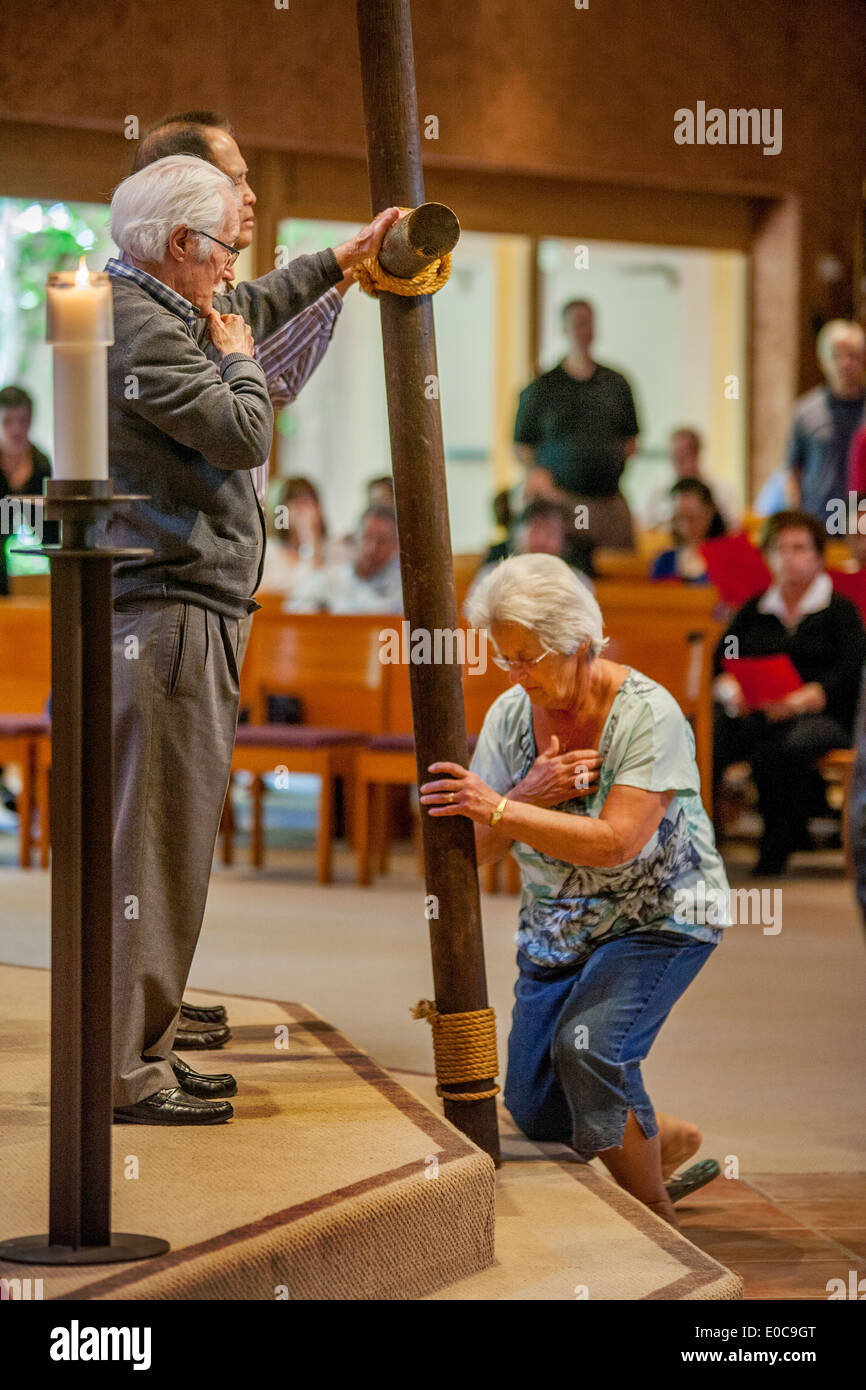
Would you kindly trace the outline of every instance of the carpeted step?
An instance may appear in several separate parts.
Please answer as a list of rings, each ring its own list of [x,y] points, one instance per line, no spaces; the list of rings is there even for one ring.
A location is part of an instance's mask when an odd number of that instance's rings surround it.
[[[220,995],[228,1008],[234,1038],[218,1053],[188,1055],[198,1070],[234,1072],[239,1086],[233,1123],[204,1129],[114,1126],[113,1229],[161,1236],[171,1243],[171,1252],[150,1261],[79,1269],[16,1266],[0,1261],[0,1276],[42,1278],[45,1299],[418,1299],[465,1279],[491,1264],[494,1257],[494,1172],[492,1160],[325,1021],[303,1005]],[[6,1237],[46,1231],[48,1195],[48,973],[4,966],[0,970],[0,1052],[6,1116],[3,1183],[0,1187],[0,1235]],[[196,1002],[212,1002],[210,995],[190,995]]]

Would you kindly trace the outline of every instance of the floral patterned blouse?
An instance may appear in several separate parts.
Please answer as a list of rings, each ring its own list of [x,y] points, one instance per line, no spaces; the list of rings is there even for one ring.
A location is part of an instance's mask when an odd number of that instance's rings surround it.
[[[570,814],[599,817],[610,788],[618,783],[651,791],[676,791],[655,833],[637,855],[616,867],[585,867],[553,858],[520,842],[512,847],[521,870],[522,892],[516,944],[536,965],[551,966],[583,962],[598,945],[631,933],[656,929],[681,933],[701,942],[719,942],[723,927],[731,925],[726,872],[715,844],[713,828],[700,800],[693,730],[668,690],[632,667],[612,701],[598,747],[602,760],[599,789],[591,795],[568,800],[554,809]],[[498,697],[487,713],[470,768],[502,796],[527,774],[536,756],[529,695],[518,685]],[[702,913],[699,906],[708,895],[726,907]],[[695,903],[695,911],[683,910],[683,903]]]

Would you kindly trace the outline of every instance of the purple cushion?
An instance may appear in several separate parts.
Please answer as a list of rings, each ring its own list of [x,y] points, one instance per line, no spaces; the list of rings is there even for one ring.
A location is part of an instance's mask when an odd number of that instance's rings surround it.
[[[273,723],[262,725],[239,725],[236,732],[236,747],[262,747],[273,746],[282,748],[315,749],[352,743],[363,743],[367,737],[364,732],[351,730],[290,724]]]
[[[366,746],[368,750],[376,752],[413,753],[415,748],[414,737],[410,734],[385,734],[369,738]]]
[[[367,742],[367,750],[377,752],[392,752],[396,753],[413,752],[415,747],[414,736],[410,734],[385,734],[369,738]],[[471,754],[478,740],[478,736],[474,734],[468,736],[468,749]]]
[[[37,714],[0,714],[0,737],[15,738],[34,736],[50,733],[50,720],[45,716]]]

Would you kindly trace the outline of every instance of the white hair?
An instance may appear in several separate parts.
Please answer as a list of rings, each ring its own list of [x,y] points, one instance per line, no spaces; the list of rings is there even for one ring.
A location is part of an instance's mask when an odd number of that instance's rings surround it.
[[[159,159],[123,180],[115,189],[111,202],[111,236],[122,252],[143,263],[159,262],[163,259],[172,229],[179,226],[191,227],[218,237],[230,206],[237,203],[239,192],[230,179],[212,164],[195,156],[178,154]],[[197,237],[197,259],[204,260],[212,253],[213,244],[204,237]]]
[[[481,583],[466,602],[465,611],[471,624],[478,628],[489,628],[492,623],[517,623],[532,631],[549,647],[564,654],[572,654],[589,638],[587,658],[591,660],[599,655],[610,639],[603,636],[603,618],[598,602],[575,572],[560,557],[544,554],[526,554],[502,560]]]
[[[825,323],[818,334],[816,342],[816,351],[820,362],[825,365],[832,362],[834,346],[838,341],[851,339],[856,340],[862,349],[866,343],[866,335],[862,326],[855,322],[842,319],[835,319]]]

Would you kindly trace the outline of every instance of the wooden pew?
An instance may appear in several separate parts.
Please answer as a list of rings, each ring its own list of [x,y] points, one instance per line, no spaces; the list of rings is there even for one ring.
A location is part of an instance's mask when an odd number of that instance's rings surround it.
[[[358,756],[356,766],[356,849],[359,885],[371,883],[371,861],[375,847],[379,873],[386,872],[388,858],[386,796],[388,786],[416,786],[418,779],[412,725],[409,672],[408,664],[387,666],[386,731],[382,736],[372,739]],[[474,651],[479,670],[467,664],[461,670],[467,733],[472,749],[490,704],[510,685],[508,677],[487,658],[483,672],[477,646]],[[483,885],[492,890],[496,882],[495,865],[482,870]],[[468,626],[461,622],[459,629],[465,632]]]
[[[714,586],[665,584],[649,581],[628,582],[611,580],[597,582],[596,594],[605,622],[605,633],[612,638],[607,651],[611,659],[636,668],[669,690],[693,726],[703,805],[712,818],[713,763],[713,707],[712,690],[714,649],[725,625],[714,615],[720,600]]]
[[[17,596],[0,599],[0,764],[13,763],[21,768],[22,787],[19,803],[19,865],[24,868],[31,867],[33,810],[39,807],[41,862],[46,865],[48,853],[48,774],[46,765],[50,754],[50,728],[45,712],[50,690],[50,611],[47,599]]]
[[[251,856],[254,867],[264,863],[263,815],[264,775],[284,765],[290,771],[312,773],[321,777],[316,846],[318,882],[331,881],[334,788],[337,777],[343,780],[348,813],[353,811],[355,761],[368,736],[382,732],[385,725],[385,668],[379,660],[381,630],[399,626],[402,618],[388,615],[351,616],[283,614],[274,604],[255,615],[241,675],[241,704],[251,709],[251,723],[238,725],[231,773],[241,770],[253,773]],[[304,722],[299,725],[266,723],[268,696],[295,695],[302,703]],[[223,863],[231,863],[233,823],[229,792],[222,825]]]

